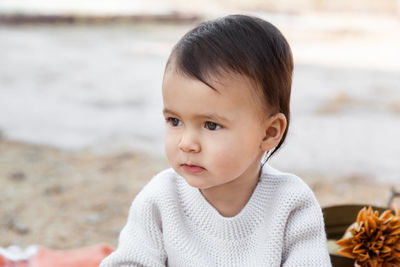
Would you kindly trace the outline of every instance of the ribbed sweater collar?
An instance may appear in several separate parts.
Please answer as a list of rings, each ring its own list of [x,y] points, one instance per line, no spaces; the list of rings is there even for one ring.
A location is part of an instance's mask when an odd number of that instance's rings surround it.
[[[195,228],[201,230],[206,235],[213,236],[214,238],[226,240],[237,240],[244,239],[251,235],[264,219],[267,210],[269,209],[264,206],[270,203],[271,193],[271,189],[268,182],[270,178],[266,171],[271,168],[265,164],[262,170],[259,181],[248,202],[242,210],[238,214],[233,217],[224,217],[209,203],[201,193],[199,189],[189,186],[181,176],[178,176],[178,192],[184,215],[187,219],[189,223],[194,224]]]

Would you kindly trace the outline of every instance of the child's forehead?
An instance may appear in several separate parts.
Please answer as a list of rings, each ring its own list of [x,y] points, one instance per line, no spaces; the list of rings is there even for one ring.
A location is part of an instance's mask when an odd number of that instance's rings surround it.
[[[243,75],[235,73],[226,73],[223,75],[209,75],[205,83],[194,77],[190,77],[186,74],[169,69],[171,70],[165,72],[163,87],[164,105],[182,105],[178,102],[194,103],[199,104],[203,103],[202,108],[211,108],[211,104],[220,105],[222,110],[226,106],[226,110],[237,109],[246,110],[246,107],[256,111],[258,113],[263,112],[263,104],[262,97],[254,87],[254,83],[247,77]],[[171,97],[175,100],[181,100],[171,103]],[[193,109],[195,106],[191,106]]]
[[[190,74],[183,71],[174,64],[166,68],[164,75],[164,81],[166,76],[171,76],[171,75],[183,78],[184,79],[189,79],[204,83],[206,85],[211,89],[221,93],[226,90],[230,91],[239,88],[244,96],[247,93],[253,95],[255,91],[259,90],[258,85],[255,81],[246,75],[216,67],[215,69],[204,71],[200,74]]]

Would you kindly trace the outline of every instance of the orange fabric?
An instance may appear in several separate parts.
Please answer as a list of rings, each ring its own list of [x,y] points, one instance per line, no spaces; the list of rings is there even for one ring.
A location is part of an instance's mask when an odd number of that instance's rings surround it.
[[[65,251],[56,250],[40,247],[38,253],[32,258],[31,265],[33,267],[94,267],[98,267],[101,261],[112,252],[112,249],[106,245],[101,244],[91,247],[78,249]]]
[[[15,262],[13,261],[11,261],[5,258],[1,255],[0,256],[0,267],[31,267],[30,263],[31,262],[27,260]]]
[[[108,245],[100,244],[95,246],[84,248],[79,249],[62,251],[63,250],[56,250],[40,247],[39,246],[38,253],[34,256],[28,261],[23,261],[13,262],[8,260],[4,258],[0,255],[0,267],[98,267],[101,261],[113,251]]]

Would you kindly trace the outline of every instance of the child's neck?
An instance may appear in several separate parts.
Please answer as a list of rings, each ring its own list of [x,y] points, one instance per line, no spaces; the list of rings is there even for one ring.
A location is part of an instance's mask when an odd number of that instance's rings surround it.
[[[200,190],[203,195],[207,200],[222,216],[227,217],[233,217],[237,215],[246,205],[251,197],[257,185],[260,176],[261,168],[258,163],[258,167],[253,169],[250,173],[246,173],[240,177],[228,183],[218,186],[206,189],[202,189]]]

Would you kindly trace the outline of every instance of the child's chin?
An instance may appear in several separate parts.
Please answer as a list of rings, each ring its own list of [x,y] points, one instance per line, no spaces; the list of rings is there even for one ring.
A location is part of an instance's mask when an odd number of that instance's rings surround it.
[[[204,181],[199,180],[195,179],[191,178],[193,177],[189,177],[181,176],[184,178],[188,185],[190,185],[190,186],[198,189],[201,190],[210,188],[212,186],[204,184]]]

